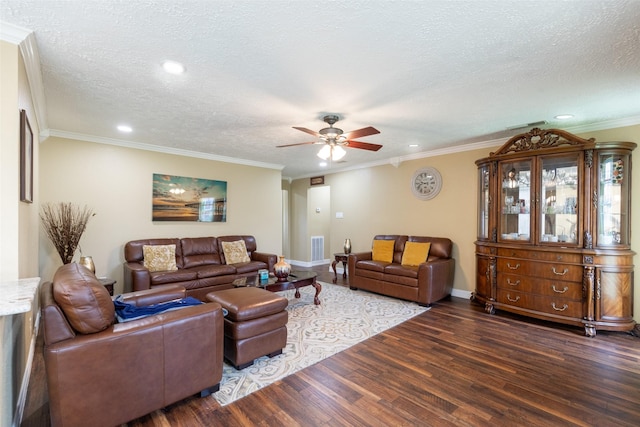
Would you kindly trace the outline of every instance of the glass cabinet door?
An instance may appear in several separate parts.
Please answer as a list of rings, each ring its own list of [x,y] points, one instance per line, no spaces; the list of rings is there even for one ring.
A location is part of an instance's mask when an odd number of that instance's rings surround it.
[[[597,241],[597,246],[629,245],[629,222],[628,213],[630,164],[628,155],[612,154],[600,154],[598,164],[599,175],[598,188]]]
[[[499,237],[501,241],[512,240],[531,242],[530,236],[531,224],[530,218],[531,206],[531,183],[532,159],[517,161],[500,163],[501,181],[501,192],[500,203],[501,205],[499,227]]]
[[[485,240],[489,238],[489,218],[490,192],[489,165],[482,165],[478,170],[479,196],[477,213],[478,211],[478,217],[477,221],[478,225],[478,239],[482,239]]]
[[[580,234],[578,216],[579,199],[578,178],[578,170],[579,154],[571,154],[566,156],[546,157],[541,158],[540,178],[539,211],[540,219],[539,234],[538,238],[540,243],[550,243],[577,244]]]

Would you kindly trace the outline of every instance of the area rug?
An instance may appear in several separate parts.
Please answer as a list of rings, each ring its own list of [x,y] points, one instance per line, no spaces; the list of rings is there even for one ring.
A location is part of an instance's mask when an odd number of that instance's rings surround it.
[[[300,289],[301,298],[294,298],[294,291],[278,292],[289,299],[288,311],[289,315],[287,344],[281,355],[272,358],[262,357],[256,360],[253,365],[242,370],[238,370],[225,363],[219,391],[212,395],[223,407],[278,380],[316,363],[428,310],[418,304],[387,297],[363,291],[353,291],[346,287],[321,282],[322,288],[320,295],[321,305],[314,305],[313,300],[315,289],[311,286]]]

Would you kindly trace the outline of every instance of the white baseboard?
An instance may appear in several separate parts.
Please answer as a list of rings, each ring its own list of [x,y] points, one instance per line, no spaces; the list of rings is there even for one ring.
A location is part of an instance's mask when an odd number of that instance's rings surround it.
[[[318,265],[329,264],[329,269],[330,267],[330,260],[328,259],[324,259],[324,260],[309,262],[310,261],[289,260],[286,261],[293,266],[308,267],[313,267]]]
[[[451,295],[454,297],[464,298],[465,299],[470,299],[471,297],[471,293],[473,292],[466,290],[461,290],[453,288],[452,291]]]

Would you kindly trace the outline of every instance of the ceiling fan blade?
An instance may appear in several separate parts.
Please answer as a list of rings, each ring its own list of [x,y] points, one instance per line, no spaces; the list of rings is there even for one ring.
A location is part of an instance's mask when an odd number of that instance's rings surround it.
[[[317,142],[315,141],[313,142],[308,142],[298,143],[283,145],[276,146],[276,148],[289,147],[293,146],[308,145],[313,144],[317,144]]]
[[[378,134],[381,132],[376,129],[372,127],[367,127],[365,128],[364,128],[352,131],[345,134],[346,138],[350,140],[351,139],[359,138],[372,135]]]
[[[376,144],[367,143],[358,141],[348,140],[346,145],[350,148],[352,148],[363,149],[373,151],[378,151],[381,147],[382,149],[382,145]]]
[[[318,137],[322,136],[317,132],[307,128],[301,127],[296,127],[294,126],[293,128],[301,131],[312,135]]]

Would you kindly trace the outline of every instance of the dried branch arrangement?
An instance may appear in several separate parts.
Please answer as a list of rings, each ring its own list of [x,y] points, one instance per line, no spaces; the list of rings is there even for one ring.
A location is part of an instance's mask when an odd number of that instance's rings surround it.
[[[71,263],[81,237],[86,228],[87,223],[90,218],[96,214],[88,207],[81,208],[71,203],[59,202],[61,203],[47,203],[43,205],[40,217],[44,228],[48,236],[54,245],[64,264]]]

